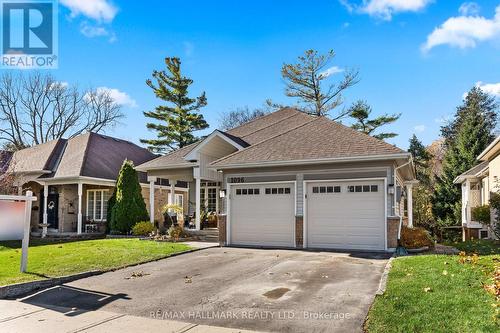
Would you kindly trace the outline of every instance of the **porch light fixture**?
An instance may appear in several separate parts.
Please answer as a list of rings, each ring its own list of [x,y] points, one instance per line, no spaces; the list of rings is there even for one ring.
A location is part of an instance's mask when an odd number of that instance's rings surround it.
[[[219,191],[219,197],[221,198],[225,198],[226,196],[226,191],[227,190],[223,189]]]
[[[395,190],[394,188],[394,184],[388,184],[388,193],[390,194],[394,194]]]

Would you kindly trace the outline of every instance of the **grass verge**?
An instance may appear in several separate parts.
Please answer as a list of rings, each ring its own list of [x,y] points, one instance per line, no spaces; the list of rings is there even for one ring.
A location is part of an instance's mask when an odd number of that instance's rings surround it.
[[[137,239],[102,239],[98,240],[92,240],[65,242],[32,241],[28,253],[28,264],[26,273],[19,273],[21,250],[21,242],[0,242],[0,286],[16,283],[25,282],[80,273],[85,271],[114,269],[130,265],[167,257],[175,253],[181,252],[191,249],[187,245],[179,243],[144,241]]]

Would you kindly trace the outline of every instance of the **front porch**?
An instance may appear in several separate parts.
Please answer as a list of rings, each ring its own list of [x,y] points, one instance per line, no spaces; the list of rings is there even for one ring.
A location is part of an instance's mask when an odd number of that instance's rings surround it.
[[[490,238],[490,232],[488,227],[477,221],[475,221],[472,213],[474,208],[480,206],[489,204],[489,189],[488,178],[487,175],[484,177],[475,177],[467,178],[462,184],[462,216],[463,240]]]

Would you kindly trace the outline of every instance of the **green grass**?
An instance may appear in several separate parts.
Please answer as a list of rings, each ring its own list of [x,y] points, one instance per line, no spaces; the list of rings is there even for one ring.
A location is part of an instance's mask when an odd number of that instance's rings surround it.
[[[51,242],[35,241],[31,243],[28,253],[28,264],[26,273],[19,273],[21,250],[21,242],[0,242],[0,286],[10,284],[56,277],[88,271],[112,269],[166,257],[174,253],[188,250],[190,247],[184,244],[176,243],[146,241],[136,239],[102,239],[98,240],[91,240],[67,242]]]
[[[393,262],[393,266],[390,272],[386,293],[381,296],[377,296],[368,316],[365,328],[369,332],[500,332],[500,327],[495,320],[495,298],[484,290],[483,283],[491,284],[494,267],[500,260],[500,248],[497,243],[482,241],[476,241],[455,245],[469,253],[475,252],[480,254],[478,262],[474,264],[469,263],[463,264],[459,263],[459,256],[433,255],[423,255],[397,258]],[[425,288],[431,288],[426,293]]]
[[[477,253],[481,255],[500,254],[500,241],[484,240],[474,240],[470,241],[446,244],[456,247],[458,249],[467,253]]]

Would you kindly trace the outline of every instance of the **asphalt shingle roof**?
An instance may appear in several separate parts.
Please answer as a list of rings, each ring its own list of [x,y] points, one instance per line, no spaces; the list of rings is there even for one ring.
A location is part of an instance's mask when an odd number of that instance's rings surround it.
[[[277,161],[309,160],[318,159],[355,157],[400,154],[405,152],[390,144],[354,130],[339,123],[323,117],[310,119],[306,122],[268,139],[215,161],[211,165],[215,167],[237,164]]]
[[[475,166],[458,176],[458,177],[467,176],[474,176],[484,169],[488,166],[488,161],[484,161]]]
[[[334,158],[371,156],[406,153],[400,149],[390,144],[354,130],[339,123],[323,117],[317,117],[309,115],[292,108],[283,108],[277,111],[255,119],[223,133],[234,141],[245,144],[243,149],[213,162],[211,166],[224,166],[234,164],[276,161],[285,161]],[[152,169],[172,166],[189,167],[197,164],[187,161],[183,158],[199,144],[196,143],[141,165],[141,169]]]

